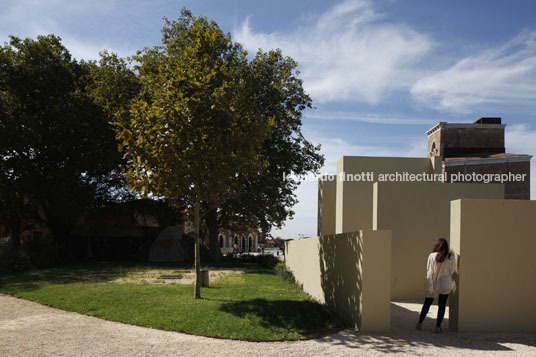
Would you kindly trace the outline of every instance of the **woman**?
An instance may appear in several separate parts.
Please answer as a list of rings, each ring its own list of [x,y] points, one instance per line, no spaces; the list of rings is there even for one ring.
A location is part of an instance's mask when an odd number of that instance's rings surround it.
[[[433,252],[428,256],[427,265],[426,292],[425,299],[417,326],[418,331],[422,329],[422,324],[433,302],[434,298],[438,298],[438,312],[436,326],[436,333],[442,332],[441,325],[444,315],[448,296],[452,289],[452,281],[451,276],[456,270],[456,263],[454,257],[449,251],[449,245],[445,238],[440,238],[434,247]]]

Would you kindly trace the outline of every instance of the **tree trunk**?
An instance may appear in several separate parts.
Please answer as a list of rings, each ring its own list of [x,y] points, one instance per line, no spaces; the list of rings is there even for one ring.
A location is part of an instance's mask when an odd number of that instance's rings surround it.
[[[197,299],[201,298],[200,290],[201,280],[200,282],[201,277],[200,272],[200,247],[199,243],[200,233],[200,208],[199,210],[200,203],[198,199],[194,208],[195,212],[194,223],[194,228],[196,233],[195,242],[195,284],[194,298]]]
[[[221,250],[220,245],[218,241],[218,228],[217,213],[217,209],[211,209],[207,214],[206,221],[209,232],[210,252],[209,250],[211,260],[215,261],[219,261],[221,256]]]

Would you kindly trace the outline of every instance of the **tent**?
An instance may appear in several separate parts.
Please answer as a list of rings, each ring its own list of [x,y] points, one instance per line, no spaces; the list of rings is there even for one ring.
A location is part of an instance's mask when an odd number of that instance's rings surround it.
[[[193,260],[193,239],[186,235],[182,229],[176,226],[168,226],[159,234],[149,250],[149,262],[179,262]]]

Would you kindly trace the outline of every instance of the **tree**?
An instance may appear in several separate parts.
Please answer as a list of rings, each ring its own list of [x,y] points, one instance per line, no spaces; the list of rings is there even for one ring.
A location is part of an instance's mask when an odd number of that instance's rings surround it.
[[[73,59],[59,37],[50,35],[24,40],[14,37],[0,49],[0,193],[3,200],[0,207],[0,218],[15,217],[22,219],[27,214],[32,214],[31,218],[50,228],[56,241],[66,250],[70,242],[70,232],[84,213],[124,192],[118,165],[121,161],[113,128],[109,123],[110,119],[104,108],[95,102],[88,90],[94,65]],[[20,231],[20,221],[12,220],[12,231]]]
[[[263,115],[260,97],[262,93],[241,46],[232,42],[229,34],[225,35],[214,22],[210,22],[204,17],[195,17],[188,10],[182,10],[181,15],[177,21],[166,21],[163,30],[162,46],[144,50],[135,56],[136,66],[142,85],[142,97],[134,101],[130,110],[130,117],[118,116],[116,124],[121,147],[127,159],[125,170],[128,185],[145,197],[150,195],[172,199],[183,199],[194,207],[195,228],[198,236],[202,205],[208,212],[221,206],[224,202],[237,194],[241,182],[262,171],[267,164],[259,149],[270,134],[273,118]],[[199,273],[199,239],[196,239],[195,250],[196,283],[194,297],[200,298]]]
[[[241,182],[240,195],[226,201],[220,210],[219,225],[230,226],[238,230],[248,227],[257,227],[267,234],[273,226],[280,227],[287,218],[292,218],[294,212],[290,209],[298,202],[294,192],[299,184],[299,179],[310,173],[317,173],[323,164],[324,158],[319,152],[321,146],[315,146],[306,140],[301,132],[302,114],[305,109],[312,107],[311,99],[304,91],[298,72],[296,71],[297,63],[288,57],[283,57],[279,50],[266,53],[259,51],[251,64],[262,92],[260,96],[263,115],[273,117],[275,123],[272,129],[270,138],[263,144],[261,153],[270,164],[256,175]],[[215,225],[213,214],[209,227]]]

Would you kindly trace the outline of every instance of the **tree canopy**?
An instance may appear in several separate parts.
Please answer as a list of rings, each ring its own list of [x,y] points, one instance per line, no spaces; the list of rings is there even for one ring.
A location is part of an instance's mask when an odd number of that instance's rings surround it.
[[[88,90],[93,66],[88,63],[75,61],[57,36],[38,36],[36,40],[11,37],[9,42],[0,47],[0,196],[2,200],[0,207],[0,218],[16,233],[12,236],[17,240],[23,216],[30,215],[33,220],[42,220],[52,231],[58,242],[64,244],[70,231],[84,212],[123,192],[118,167],[121,157],[117,150],[117,143],[113,129],[109,123],[110,117],[102,107],[95,103]]]
[[[238,224],[248,227],[256,227],[267,233],[273,227],[281,227],[285,220],[292,217],[294,213],[291,209],[297,202],[295,191],[299,184],[299,179],[310,173],[317,173],[323,164],[325,158],[319,153],[320,147],[308,142],[301,132],[303,110],[312,107],[312,101],[303,89],[302,82],[296,69],[297,63],[289,57],[283,57],[280,50],[265,52],[259,51],[251,64],[262,92],[260,97],[263,115],[274,117],[274,125],[269,139],[262,145],[261,154],[269,164],[254,176],[242,181],[238,196],[229,200],[221,207],[220,224],[231,226]]]

